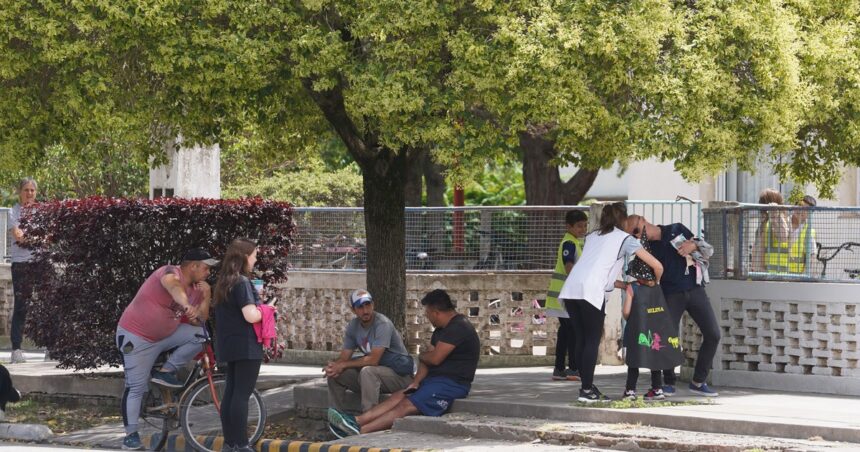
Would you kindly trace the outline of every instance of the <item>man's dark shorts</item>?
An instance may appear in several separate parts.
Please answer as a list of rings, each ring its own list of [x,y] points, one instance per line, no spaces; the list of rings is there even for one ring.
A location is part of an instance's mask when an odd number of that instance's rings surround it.
[[[470,385],[457,383],[453,379],[442,376],[425,378],[420,384],[416,392],[407,397],[423,416],[440,416],[446,412],[454,400],[467,397],[470,390]]]

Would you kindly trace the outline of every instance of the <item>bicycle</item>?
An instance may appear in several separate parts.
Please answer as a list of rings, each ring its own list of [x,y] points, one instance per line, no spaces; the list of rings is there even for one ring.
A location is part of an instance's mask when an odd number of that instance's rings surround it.
[[[825,280],[825,276],[828,262],[836,257],[837,254],[844,249],[845,251],[853,252],[853,248],[860,248],[860,243],[854,242],[845,242],[838,246],[828,247],[823,246],[820,242],[816,242],[816,259],[822,264],[822,268],[820,278]],[[855,279],[860,274],[860,270],[856,269],[844,269],[851,279]],[[822,256],[822,250],[835,250],[828,256]]]
[[[162,450],[167,440],[170,431],[181,428],[186,442],[192,446],[194,450],[202,452],[215,451],[214,444],[208,444],[202,439],[210,434],[221,430],[220,407],[226,383],[226,375],[217,372],[211,337],[206,326],[203,335],[197,335],[204,340],[204,349],[195,358],[195,364],[192,371],[186,377],[182,388],[172,389],[149,383],[149,390],[144,396],[141,408],[141,417],[146,423],[160,431],[150,445],[150,450]],[[263,435],[267,414],[261,395],[255,388],[249,399],[248,422],[248,432],[249,444],[255,444]],[[161,368],[170,351],[162,353],[152,369]],[[178,398],[173,395],[179,393]]]

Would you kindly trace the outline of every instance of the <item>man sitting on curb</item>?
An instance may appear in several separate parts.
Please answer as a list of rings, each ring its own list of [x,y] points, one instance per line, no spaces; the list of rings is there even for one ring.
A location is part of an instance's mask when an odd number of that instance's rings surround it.
[[[374,306],[371,295],[365,290],[354,290],[350,298],[351,308],[356,317],[351,320],[345,331],[343,348],[338,359],[330,363],[323,369],[327,378],[330,405],[338,410],[345,411],[346,389],[361,394],[361,411],[367,411],[379,402],[380,392],[392,393],[406,388],[413,380],[414,363],[412,358],[408,353],[401,337],[390,320],[382,314],[374,312]],[[362,357],[352,358],[357,350]]]
[[[449,296],[444,290],[437,289],[429,293],[421,300],[426,316],[435,329],[431,338],[431,346],[419,355],[420,363],[414,380],[405,390],[395,393],[388,399],[356,418],[331,407],[327,413],[332,432],[342,432],[349,435],[379,431],[390,428],[396,419],[411,415],[441,416],[448,410],[455,399],[465,398],[469,393],[479,359],[480,343],[477,333],[466,317],[457,313]]]

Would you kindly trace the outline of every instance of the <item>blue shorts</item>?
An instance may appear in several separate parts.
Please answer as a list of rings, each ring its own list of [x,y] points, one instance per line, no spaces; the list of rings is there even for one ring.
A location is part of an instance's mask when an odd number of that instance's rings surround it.
[[[440,416],[446,412],[454,400],[467,397],[470,390],[470,384],[461,384],[448,377],[443,376],[429,377],[422,380],[416,392],[407,397],[423,416]]]

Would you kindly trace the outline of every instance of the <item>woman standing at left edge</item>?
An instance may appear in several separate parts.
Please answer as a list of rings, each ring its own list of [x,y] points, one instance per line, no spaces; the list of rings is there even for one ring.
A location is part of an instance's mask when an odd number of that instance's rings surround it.
[[[17,186],[19,202],[14,205],[9,215],[8,227],[13,239],[10,250],[12,266],[11,266],[14,301],[14,306],[12,315],[10,336],[12,348],[11,363],[22,363],[26,361],[21,348],[28,305],[32,297],[35,277],[31,250],[21,247],[27,241],[24,233],[19,227],[23,209],[35,203],[37,188],[37,184],[34,179],[27,177],[20,180]]]

